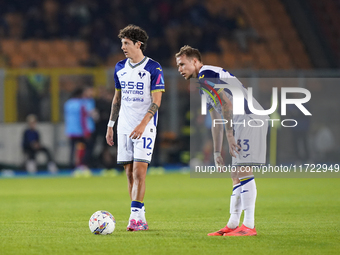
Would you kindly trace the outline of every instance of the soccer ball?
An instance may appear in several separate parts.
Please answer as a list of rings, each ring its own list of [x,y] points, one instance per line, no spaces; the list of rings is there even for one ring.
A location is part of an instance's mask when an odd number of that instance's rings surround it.
[[[115,219],[112,214],[107,211],[96,211],[91,217],[89,221],[89,227],[92,233],[96,234],[97,235],[106,235],[110,234],[114,231],[116,222]]]

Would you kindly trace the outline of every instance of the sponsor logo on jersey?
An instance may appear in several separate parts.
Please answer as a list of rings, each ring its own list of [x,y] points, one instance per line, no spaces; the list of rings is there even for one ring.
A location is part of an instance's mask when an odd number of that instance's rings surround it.
[[[162,76],[160,73],[157,79],[156,84],[157,85],[164,85],[164,81]]]
[[[251,154],[246,154],[248,155],[242,156],[245,158],[249,156]]]
[[[125,75],[127,72],[125,72],[121,74],[121,76]]]
[[[215,96],[217,97],[220,103],[221,106],[222,104],[222,102],[220,97],[218,93],[213,87],[208,84],[208,81],[204,81],[204,84],[201,84],[201,87],[198,88],[201,89],[201,90],[206,92],[214,102],[216,106],[217,104],[217,103],[215,99]],[[215,95],[214,95],[209,91],[212,91]],[[200,76],[203,78],[204,76],[205,75]]]
[[[200,76],[199,75],[199,79],[200,79],[204,78],[204,74]]]
[[[123,96],[122,95],[122,99],[123,101],[132,102],[144,102],[144,98],[135,97]]]
[[[158,67],[157,69],[156,67],[156,71],[158,69],[160,71],[162,71],[162,69]]]

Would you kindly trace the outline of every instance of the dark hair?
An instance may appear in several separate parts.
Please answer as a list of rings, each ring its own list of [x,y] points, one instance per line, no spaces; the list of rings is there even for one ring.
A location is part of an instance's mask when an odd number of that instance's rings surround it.
[[[202,59],[201,54],[198,49],[192,48],[191,46],[187,45],[186,45],[182,47],[178,53],[176,53],[175,57],[179,57],[183,55],[185,55],[189,58],[193,58],[193,57],[197,58],[201,63],[202,61]]]
[[[69,98],[80,98],[82,95],[84,90],[82,89],[84,88],[76,88],[71,94]]]
[[[139,41],[140,43],[141,41],[141,50],[143,51],[146,49],[148,37],[147,33],[143,29],[138,26],[132,25],[131,24],[126,27],[120,30],[118,37],[121,39],[127,38],[131,40],[134,44]]]

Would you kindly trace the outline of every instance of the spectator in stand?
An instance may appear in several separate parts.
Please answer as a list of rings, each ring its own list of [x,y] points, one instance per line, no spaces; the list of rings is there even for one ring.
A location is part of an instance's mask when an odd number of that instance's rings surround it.
[[[245,15],[241,9],[231,12],[227,19],[225,18],[226,12],[222,10],[218,17],[213,18],[207,7],[207,2],[202,0],[164,0],[160,1],[150,0],[133,1],[129,0],[117,0],[113,1],[105,0],[90,1],[86,0],[59,0],[25,1],[2,0],[0,4],[0,36],[5,39],[12,38],[28,40],[36,39],[47,40],[83,40],[88,42],[90,50],[88,59],[82,59],[81,63],[85,66],[99,66],[107,64],[110,55],[120,53],[120,47],[114,35],[123,27],[130,23],[146,26],[151,38],[149,44],[155,47],[151,55],[166,65],[171,66],[170,58],[177,50],[180,45],[189,43],[205,52],[220,52],[217,38],[222,35],[226,36],[228,40],[236,40],[243,51],[248,51],[248,41],[252,39],[257,40],[258,36],[256,32],[250,25]],[[228,12],[235,7],[228,3]],[[233,29],[232,38],[230,35]]]
[[[37,123],[37,119],[36,115],[31,114],[27,116],[27,122],[28,126],[26,130],[24,131],[22,144],[24,153],[26,154],[28,159],[26,160],[25,165],[27,172],[34,175],[37,171],[37,166],[36,157],[37,153],[41,152],[45,154],[48,162],[47,167],[50,173],[54,174],[58,172],[57,166],[53,160],[51,154],[47,148],[43,146],[40,142],[40,135],[36,127]]]

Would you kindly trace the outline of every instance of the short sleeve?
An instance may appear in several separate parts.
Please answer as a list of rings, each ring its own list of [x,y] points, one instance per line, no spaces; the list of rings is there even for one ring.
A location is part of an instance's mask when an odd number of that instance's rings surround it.
[[[121,86],[118,78],[116,70],[115,71],[114,75],[115,89],[117,90],[121,90]]]
[[[198,82],[202,85],[206,84],[207,85],[212,86],[210,87],[215,87],[215,83],[216,84],[220,83],[219,75],[218,73],[208,69],[201,71],[198,75]]]
[[[150,76],[151,80],[151,92],[160,92],[158,91],[164,92],[165,90],[164,77],[162,68],[158,63],[150,70],[151,78]]]
[[[115,67],[114,78],[115,86],[116,90],[121,90],[121,86],[117,73],[125,67],[125,64],[127,60],[128,59],[124,59],[124,60],[118,62]]]

